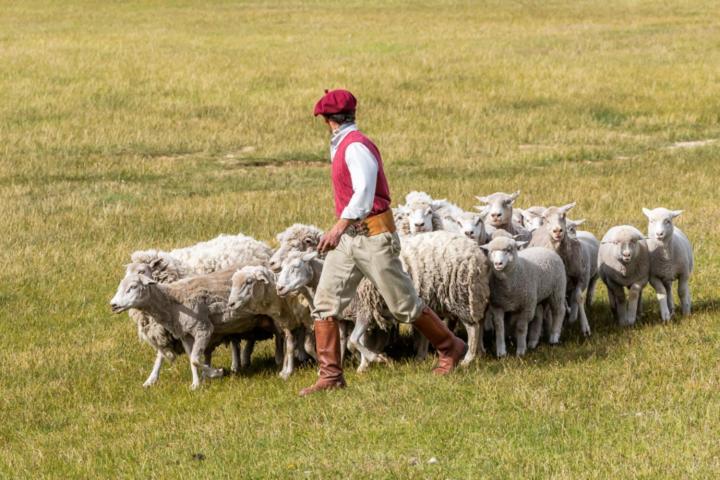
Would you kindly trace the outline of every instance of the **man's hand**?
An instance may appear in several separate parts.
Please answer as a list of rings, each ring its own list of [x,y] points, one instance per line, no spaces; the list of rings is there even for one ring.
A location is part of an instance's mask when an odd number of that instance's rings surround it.
[[[334,249],[338,244],[342,235],[345,231],[353,222],[352,220],[344,219],[340,219],[332,228],[322,236],[318,245],[318,251],[321,253]]]

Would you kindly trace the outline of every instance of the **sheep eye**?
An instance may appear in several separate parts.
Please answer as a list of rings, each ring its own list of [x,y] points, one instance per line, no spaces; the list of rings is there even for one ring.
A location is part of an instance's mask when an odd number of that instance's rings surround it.
[[[250,278],[248,278],[245,283],[249,285],[250,284],[252,283],[252,279]]]

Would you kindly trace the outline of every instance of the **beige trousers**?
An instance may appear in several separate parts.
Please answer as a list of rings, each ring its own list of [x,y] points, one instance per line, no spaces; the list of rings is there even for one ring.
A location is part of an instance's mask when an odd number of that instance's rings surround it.
[[[386,303],[390,312],[400,322],[411,323],[419,317],[424,306],[423,301],[418,297],[410,278],[403,268],[399,259],[400,243],[397,233],[385,233],[372,236],[358,236],[342,235],[338,246],[327,254],[318,287],[314,299],[315,309],[313,313],[314,318],[339,317],[354,297],[360,280],[365,276],[376,287]]]

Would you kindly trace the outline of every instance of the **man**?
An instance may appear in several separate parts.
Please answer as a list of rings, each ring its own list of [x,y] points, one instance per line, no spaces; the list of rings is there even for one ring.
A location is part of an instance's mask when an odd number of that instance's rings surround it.
[[[453,334],[437,316],[418,296],[398,257],[400,246],[393,219],[390,194],[379,149],[355,126],[356,98],[347,90],[334,90],[327,92],[315,105],[314,116],[322,115],[332,134],[331,143],[332,178],[337,222],[321,239],[318,247],[321,252],[328,251],[315,297],[314,323],[319,376],[317,383],[299,392],[303,396],[323,390],[346,387],[340,357],[340,345],[338,317],[354,297],[359,282],[364,275],[377,287],[392,314],[398,321],[411,323],[426,337],[439,353],[439,362],[433,373],[444,375],[452,370],[467,350],[467,345]]]

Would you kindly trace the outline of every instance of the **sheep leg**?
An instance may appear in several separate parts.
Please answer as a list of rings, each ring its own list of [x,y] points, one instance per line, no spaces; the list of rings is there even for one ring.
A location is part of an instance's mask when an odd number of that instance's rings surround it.
[[[462,366],[467,366],[474,360],[479,350],[483,351],[481,339],[482,326],[476,323],[463,323],[467,332],[468,340],[468,349],[461,363]]]
[[[577,321],[579,312],[579,307],[578,303],[581,301],[582,295],[582,287],[579,285],[571,291],[569,297],[569,302],[570,310],[568,319],[571,324]]]
[[[595,276],[595,277],[591,278],[586,292],[585,304],[586,310],[590,310],[595,296],[596,285],[599,277]]]
[[[591,335],[591,331],[588,319],[586,314],[585,303],[581,297],[578,301],[578,306],[581,332],[583,336],[588,337]]]
[[[305,332],[306,334],[304,340],[304,346],[305,350],[313,359],[313,360],[317,361],[316,346],[315,341],[315,337],[311,330]]]
[[[153,385],[158,381],[160,369],[163,361],[163,357],[162,353],[158,350],[153,366],[151,373],[143,384],[143,387],[149,387]]]
[[[559,343],[562,327],[566,312],[566,306],[564,296],[554,300],[551,300],[550,307],[552,318],[552,324],[548,340],[549,344],[554,345]]]
[[[249,368],[251,364],[251,359],[254,349],[256,342],[254,339],[249,339],[245,341],[245,342],[241,350],[240,363],[241,368]]]
[[[429,342],[425,336],[413,327],[413,340],[415,351],[415,360],[419,362],[425,360],[428,354],[429,346]]]
[[[294,370],[295,348],[295,338],[291,330],[287,329],[284,329],[285,339],[285,351],[283,367],[279,375],[283,380],[287,380],[290,376]]]
[[[516,356],[524,356],[527,350],[527,338],[529,322],[535,317],[535,308],[531,310],[529,309],[518,313],[515,317]]]
[[[239,350],[239,340],[230,340],[231,360],[231,373],[238,373],[241,367],[240,355]]]
[[[284,361],[284,339],[281,332],[277,332],[274,337],[275,345],[275,362],[277,366],[283,365]]]
[[[305,341],[306,333],[304,327],[301,327],[296,330],[295,337],[296,353],[296,359],[301,363],[305,362],[309,359],[309,355],[305,347]]]
[[[614,315],[617,321],[620,326],[627,326],[627,305],[625,293],[623,287],[618,285],[608,285],[609,298]]]
[[[536,308],[533,320],[530,324],[528,339],[528,348],[532,350],[538,346],[542,330],[543,322],[543,316],[544,306],[539,304]]]
[[[194,390],[198,389],[200,386],[200,378],[198,370],[198,366],[191,361],[190,360],[190,365],[192,377],[191,389]],[[186,336],[181,339],[185,351],[189,358],[192,358],[191,354],[193,350],[194,342],[193,338],[190,336]]]
[[[672,317],[674,313],[674,302],[672,288],[672,281],[668,282],[663,282],[663,284],[666,290],[667,294],[667,306],[669,313],[670,317]]]
[[[659,304],[661,320],[666,323],[671,318],[671,314],[668,308],[667,295],[667,291],[663,282],[658,278],[651,278],[650,282],[656,292],[656,297]]]
[[[505,332],[504,311],[499,308],[492,308],[492,312],[491,314],[495,330],[496,344],[496,356],[500,358],[507,355],[505,340]]]
[[[347,346],[348,338],[348,323],[350,322],[344,321],[340,321],[339,324],[339,333],[341,353],[341,364],[343,363],[346,355]]]
[[[689,276],[683,276],[679,278],[678,287],[678,296],[680,297],[681,305],[681,311],[683,316],[688,316],[691,312],[691,293],[689,285]]]
[[[641,303],[642,286],[634,282],[630,287],[628,295],[627,308],[627,325],[634,325],[636,321],[637,317],[639,317],[639,311]]]
[[[211,330],[196,332],[190,355],[191,364],[199,368],[202,372],[204,377],[209,378],[216,378],[224,376],[224,371],[222,368],[218,369],[213,368],[204,362],[208,361],[208,356],[205,355],[210,338]],[[204,360],[201,364],[200,358],[203,356]],[[209,356],[211,359],[211,352]]]

